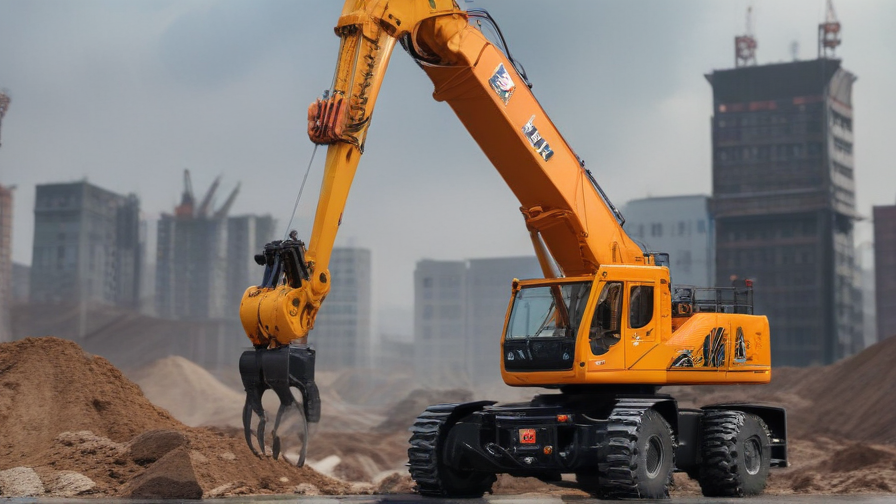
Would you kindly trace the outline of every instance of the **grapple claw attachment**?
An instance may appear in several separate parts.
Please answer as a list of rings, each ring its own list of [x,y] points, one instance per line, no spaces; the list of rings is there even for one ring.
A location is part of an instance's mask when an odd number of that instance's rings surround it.
[[[265,454],[264,437],[266,418],[261,399],[264,392],[269,389],[275,392],[280,401],[272,432],[272,455],[276,460],[283,452],[283,447],[279,431],[284,415],[294,407],[301,422],[301,432],[299,436],[301,444],[296,465],[302,466],[305,460],[309,435],[309,423],[317,423],[320,419],[320,399],[318,389],[314,381],[315,351],[305,346],[291,346],[274,349],[257,349],[244,352],[240,359],[240,372],[247,396],[243,412],[243,422],[246,441],[253,453],[257,455]],[[260,418],[255,436],[259,447],[257,451],[252,441],[251,422],[253,412]],[[297,402],[291,388],[297,389],[302,395],[302,407]]]

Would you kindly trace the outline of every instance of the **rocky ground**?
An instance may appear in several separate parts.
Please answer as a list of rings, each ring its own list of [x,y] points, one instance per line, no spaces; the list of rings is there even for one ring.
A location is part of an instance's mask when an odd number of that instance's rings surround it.
[[[255,457],[246,447],[239,422],[243,394],[222,383],[200,367],[180,357],[165,358],[128,374],[136,384],[104,359],[86,354],[74,342],[53,338],[30,338],[0,345],[0,467],[0,496],[180,497],[189,498],[275,493],[324,494],[410,493],[414,487],[405,467],[409,424],[429,404],[477,399],[482,395],[463,390],[416,390],[409,377],[356,371],[319,374],[323,398],[323,418],[312,436],[307,467],[299,469],[283,461]],[[896,338],[891,338],[854,357],[828,367],[775,370],[770,386],[669,387],[661,391],[678,397],[684,407],[741,400],[786,406],[788,414],[790,468],[772,471],[767,492],[774,494],[839,494],[896,492],[896,371]],[[554,485],[528,478],[500,477],[493,490],[499,494],[540,493],[554,495],[586,495],[565,481]],[[699,486],[682,474],[676,474],[674,495],[699,495]],[[533,391],[506,388],[489,391],[493,399],[520,400]]]

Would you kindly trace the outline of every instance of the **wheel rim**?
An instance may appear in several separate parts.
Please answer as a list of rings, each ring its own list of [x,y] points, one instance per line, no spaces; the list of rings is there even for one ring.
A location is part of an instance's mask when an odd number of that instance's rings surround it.
[[[744,444],[744,461],[746,470],[749,474],[754,475],[760,472],[762,455],[762,448],[758,438],[754,436],[748,439]]]
[[[656,477],[659,475],[664,459],[664,451],[661,439],[657,436],[650,437],[647,444],[646,462],[646,466],[645,466],[647,474],[651,479]]]

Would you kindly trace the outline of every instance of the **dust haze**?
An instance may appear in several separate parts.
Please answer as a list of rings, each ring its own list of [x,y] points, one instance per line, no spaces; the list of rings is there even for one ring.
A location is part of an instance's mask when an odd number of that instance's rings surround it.
[[[15,185],[14,261],[30,265],[35,184],[83,180],[120,193],[136,192],[148,221],[172,210],[180,198],[182,169],[190,168],[197,187],[206,187],[220,174],[225,189],[243,183],[232,213],[273,214],[284,227],[313,148],[305,134],[306,105],[330,85],[338,45],[332,29],[341,7],[336,3],[271,1],[255,2],[128,2],[55,3],[4,1],[0,1],[0,85],[10,89],[15,102],[5,120],[0,158],[0,184]],[[540,1],[475,0],[465,6],[487,8],[497,20],[516,58],[525,65],[539,100],[617,205],[636,197],[710,192],[710,141],[711,89],[702,74],[733,65],[732,36],[743,31],[746,1],[630,2],[572,1],[550,6]],[[459,259],[530,254],[531,247],[514,197],[446,105],[431,100],[432,84],[406,54],[395,51],[340,233],[340,242],[373,250],[374,311],[411,307],[413,266],[418,259]],[[896,37],[888,22],[896,16],[893,2],[862,0],[836,4],[845,39],[837,54],[859,79],[855,92],[856,177],[859,213],[869,217],[872,204],[893,204],[896,178],[888,153],[890,115],[896,106],[896,70],[889,64]],[[759,64],[791,60],[791,42],[799,42],[798,58],[814,59],[816,28],[825,7],[820,0],[777,2],[753,1]],[[300,209],[300,236],[307,237],[324,158],[320,149]],[[871,237],[868,221],[858,225],[857,244]]]

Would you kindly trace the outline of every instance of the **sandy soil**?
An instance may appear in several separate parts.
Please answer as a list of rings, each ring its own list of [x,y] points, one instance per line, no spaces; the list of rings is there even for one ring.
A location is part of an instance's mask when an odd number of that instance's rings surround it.
[[[30,339],[0,345],[0,431],[0,487],[4,486],[4,471],[16,468],[8,477],[33,485],[37,476],[47,495],[162,496],[162,491],[174,489],[182,496],[216,496],[275,493],[325,494],[411,492],[414,485],[406,471],[407,429],[418,413],[430,404],[478,399],[480,395],[464,390],[415,390],[413,381],[398,375],[386,376],[368,371],[322,374],[323,417],[311,440],[308,467],[297,469],[284,462],[252,456],[242,438],[239,416],[244,394],[219,382],[202,368],[180,357],[167,357],[131,374],[140,388],[103,359],[86,354],[72,342],[51,338]],[[896,338],[891,338],[852,358],[828,367],[775,369],[772,384],[763,386],[669,387],[661,391],[675,395],[685,407],[732,401],[763,402],[787,407],[791,467],[771,471],[768,494],[887,493],[896,491],[896,365]],[[586,495],[567,481],[554,485],[532,479],[501,476],[493,489],[496,494],[543,493],[553,495]],[[674,495],[699,495],[699,486],[685,475],[677,473]],[[533,391],[492,387],[502,400],[518,400],[531,395]],[[93,486],[75,478],[64,493],[53,494],[54,482],[74,478],[72,474],[86,476]]]
[[[345,493],[351,491],[350,485],[324,476],[309,468],[299,469],[285,462],[253,456],[241,438],[221,430],[188,427],[146,399],[139,388],[104,359],[86,354],[74,342],[53,338],[28,338],[17,342],[0,344],[0,433],[0,471],[21,467],[30,468],[48,482],[58,472],[72,471],[90,478],[96,485],[86,493],[97,496],[171,497],[172,491],[188,497],[293,492],[299,484],[311,485],[322,493]],[[2,491],[9,496],[12,483],[7,483]]]

